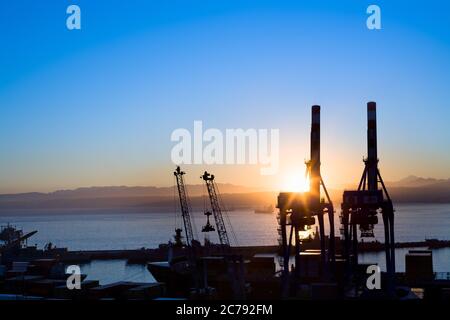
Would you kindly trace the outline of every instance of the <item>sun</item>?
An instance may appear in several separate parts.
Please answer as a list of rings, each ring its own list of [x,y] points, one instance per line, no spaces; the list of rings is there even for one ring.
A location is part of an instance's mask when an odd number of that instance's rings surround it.
[[[309,178],[305,177],[305,172],[297,171],[290,171],[285,175],[284,180],[282,186],[282,191],[291,192],[308,192],[309,190]]]

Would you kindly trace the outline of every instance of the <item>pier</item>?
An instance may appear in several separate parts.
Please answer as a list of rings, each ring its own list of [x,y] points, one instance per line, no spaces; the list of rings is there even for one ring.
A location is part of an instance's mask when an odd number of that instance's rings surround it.
[[[160,248],[146,249],[148,248],[129,250],[89,250],[65,251],[52,254],[43,252],[45,256],[59,257],[62,262],[73,263],[86,263],[92,260],[108,260],[121,259],[126,260],[130,263],[143,263],[167,260],[168,250],[167,246]],[[269,246],[247,246],[233,247],[233,253],[239,254],[245,257],[251,257],[258,254],[277,254],[279,251],[279,246],[275,245]],[[405,242],[400,242],[395,244],[395,248],[426,248],[433,249],[450,247],[450,240],[444,240],[430,239],[425,241]],[[360,252],[378,252],[384,250],[384,242],[363,242],[359,244],[359,248]],[[304,244],[304,249],[319,249],[319,243],[314,241]],[[341,247],[340,241],[336,241],[338,253]]]

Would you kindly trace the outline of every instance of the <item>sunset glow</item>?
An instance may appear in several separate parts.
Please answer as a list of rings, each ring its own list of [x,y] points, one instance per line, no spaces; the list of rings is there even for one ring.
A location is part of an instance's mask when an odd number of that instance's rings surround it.
[[[285,175],[283,183],[281,187],[283,191],[290,192],[305,192],[309,191],[309,179],[310,178],[306,177],[305,172],[298,170],[299,171],[289,172],[289,173]]]

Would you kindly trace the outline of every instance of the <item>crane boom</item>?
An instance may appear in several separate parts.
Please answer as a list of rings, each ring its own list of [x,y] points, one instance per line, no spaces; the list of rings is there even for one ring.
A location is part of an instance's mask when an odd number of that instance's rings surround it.
[[[186,235],[186,243],[189,248],[192,244],[193,239],[194,240],[190,214],[184,181],[183,175],[186,173],[182,171],[178,165],[174,173],[176,178],[177,186],[179,197],[180,204],[184,227]]]
[[[221,207],[220,209],[219,201],[214,180],[214,176],[205,171],[201,178],[205,181],[209,196],[212,210],[216,224],[218,234],[221,245],[228,247],[230,247],[230,243],[223,217]]]

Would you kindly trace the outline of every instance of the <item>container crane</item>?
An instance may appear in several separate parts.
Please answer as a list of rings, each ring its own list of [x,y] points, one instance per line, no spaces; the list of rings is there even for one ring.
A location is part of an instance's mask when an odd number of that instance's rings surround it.
[[[310,153],[311,159],[306,163],[310,184],[310,190],[307,192],[281,192],[278,196],[277,208],[280,210],[277,217],[279,224],[278,230],[280,235],[279,243],[281,244],[282,257],[280,265],[282,266],[282,288],[284,297],[288,295],[291,279],[294,285],[294,290],[300,279],[302,242],[303,240],[299,237],[301,232],[309,229],[316,224],[315,216],[318,218],[320,243],[320,255],[322,267],[324,271],[325,278],[329,278],[334,267],[335,255],[334,214],[334,208],[321,175],[320,168],[320,106],[314,105],[311,109],[311,116]],[[293,277],[290,277],[290,257],[292,246],[294,246],[295,257],[294,264],[294,272]],[[325,213],[328,216],[330,229],[327,243],[327,237],[325,234],[324,217]],[[327,201],[321,199],[321,186],[325,194]]]
[[[347,270],[351,269],[356,270],[358,265],[358,239],[357,228],[358,224],[361,232],[361,237],[374,237],[374,225],[378,223],[378,212],[381,211],[384,225],[385,244],[386,266],[388,278],[388,291],[391,295],[394,291],[395,279],[394,212],[393,204],[382,178],[378,168],[377,143],[376,102],[367,102],[367,115],[368,119],[367,132],[367,148],[368,152],[367,157],[364,161],[364,170],[357,190],[348,191],[344,191],[343,196],[341,219],[343,227],[344,245],[345,249],[344,253],[347,264]]]

